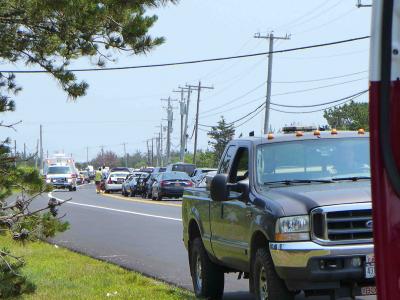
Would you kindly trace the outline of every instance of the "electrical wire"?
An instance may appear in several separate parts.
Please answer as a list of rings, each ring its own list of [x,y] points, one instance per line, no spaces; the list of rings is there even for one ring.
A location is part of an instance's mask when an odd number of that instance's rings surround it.
[[[165,67],[194,64],[227,60],[246,58],[274,54],[290,52],[330,46],[358,41],[370,38],[370,36],[363,36],[342,40],[318,44],[304,46],[286,49],[271,51],[248,54],[215,58],[194,60],[178,62],[167,63],[153,64],[143,65],[127,66],[119,67],[95,68],[73,69],[66,69],[66,71],[73,72],[86,72],[107,71],[148,68]],[[51,73],[47,70],[0,70],[1,73],[29,74],[42,73]]]
[[[289,114],[306,114],[318,112],[337,107],[349,102],[352,101],[358,97],[359,96],[357,96],[346,100],[345,101],[338,104],[320,109],[316,110],[306,111],[286,111],[273,108],[269,108],[273,111]]]
[[[336,103],[345,100],[350,99],[348,98],[358,97],[368,92],[368,89],[365,90],[360,92],[340,99],[323,103],[316,104],[312,105],[289,105],[279,104],[271,102],[270,104],[276,106],[280,107],[293,108],[304,108],[315,107],[324,106],[330,104]]]
[[[361,78],[359,79],[353,80],[327,85],[320,86],[312,88],[297,90],[282,93],[274,94],[273,93],[272,97],[287,95],[301,93],[316,90],[333,87],[362,80],[364,80],[367,78]],[[258,98],[239,105],[233,107],[229,109],[217,112],[215,112],[211,114],[202,115],[200,118],[202,119],[210,117],[236,109],[241,108],[245,105],[250,104],[261,99],[265,98],[265,96]],[[227,102],[219,106],[209,110],[205,111],[204,113],[213,111],[220,108],[224,107],[241,99],[248,95],[244,95],[242,96]]]
[[[293,81],[274,81],[271,83],[278,84],[284,84],[301,83],[307,83],[314,82],[325,81],[334,79],[338,79],[347,77],[351,77],[351,76],[369,72],[366,70],[364,71],[357,72],[341,75],[337,76],[329,77],[314,79],[303,80]]]

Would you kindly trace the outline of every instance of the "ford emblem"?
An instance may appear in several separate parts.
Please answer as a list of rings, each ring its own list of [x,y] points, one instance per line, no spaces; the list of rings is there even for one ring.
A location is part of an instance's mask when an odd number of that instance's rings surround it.
[[[365,223],[365,224],[367,228],[372,228],[373,226],[373,220],[370,220]]]

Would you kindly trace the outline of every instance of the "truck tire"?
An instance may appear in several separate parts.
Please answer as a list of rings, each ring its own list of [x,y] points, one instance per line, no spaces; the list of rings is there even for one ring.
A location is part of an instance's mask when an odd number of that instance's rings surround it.
[[[269,253],[266,249],[261,248],[257,250],[254,260],[253,271],[254,292],[256,300],[294,300],[294,293],[290,292],[287,288],[283,280],[279,278],[277,274],[271,257]]]
[[[199,238],[195,238],[191,244],[190,255],[190,270],[194,289],[196,297],[216,300],[217,299],[222,299],[224,288],[224,273],[221,268],[213,263],[209,258],[203,245],[201,238],[197,237]]]

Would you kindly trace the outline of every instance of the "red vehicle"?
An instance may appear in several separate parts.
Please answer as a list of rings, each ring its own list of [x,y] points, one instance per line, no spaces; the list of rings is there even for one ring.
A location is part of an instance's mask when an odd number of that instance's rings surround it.
[[[375,253],[377,272],[376,280],[379,300],[400,300],[400,162],[400,42],[400,1],[388,0],[376,0],[373,5],[372,22],[370,74],[370,121],[371,143],[372,185]]]

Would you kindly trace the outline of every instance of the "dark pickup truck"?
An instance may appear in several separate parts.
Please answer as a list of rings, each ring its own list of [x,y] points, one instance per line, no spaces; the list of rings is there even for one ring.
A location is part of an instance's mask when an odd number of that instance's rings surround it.
[[[371,208],[369,144],[369,135],[360,130],[359,132],[322,132],[289,134],[259,138],[252,137],[234,140],[228,144],[219,164],[218,173],[207,188],[192,188],[185,191],[182,208],[184,244],[188,250],[190,269],[196,296],[211,299],[221,299],[224,287],[224,273],[238,272],[240,277],[248,278],[250,290],[258,299],[281,300],[294,299],[295,295],[303,291],[306,296],[329,295],[331,299],[375,294],[375,273]]]

